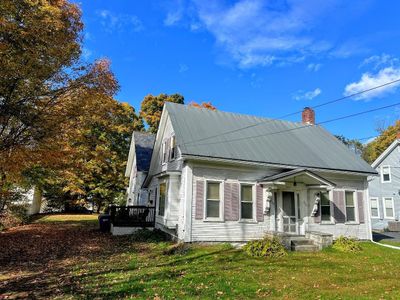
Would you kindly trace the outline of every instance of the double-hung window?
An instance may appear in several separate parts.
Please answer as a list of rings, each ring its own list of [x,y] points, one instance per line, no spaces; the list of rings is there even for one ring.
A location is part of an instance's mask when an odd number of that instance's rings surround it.
[[[394,216],[394,211],[393,198],[391,197],[385,197],[383,198],[384,206],[384,217],[387,218],[392,219],[396,216]]]
[[[345,197],[346,215],[346,222],[355,222],[356,220],[355,209],[354,192],[352,191],[346,191],[345,193]]]
[[[161,161],[162,159],[162,163],[166,163],[168,159],[167,156],[167,150],[168,145],[167,141],[164,141],[162,145],[162,156]]]
[[[241,202],[241,219],[253,219],[253,185],[243,184],[241,186],[241,192],[240,196]]]
[[[220,189],[221,183],[219,182],[207,182],[206,189],[206,218],[220,218],[220,210],[221,196]]]
[[[391,181],[391,171],[390,166],[382,166],[381,169],[381,179],[382,183],[390,183]]]
[[[329,198],[329,193],[327,192],[320,192],[321,202],[320,201],[321,213],[321,220],[324,221],[331,221],[331,202]]]
[[[379,209],[378,198],[370,198],[371,215],[372,218],[379,218]]]
[[[158,204],[159,202],[158,209],[158,214],[159,216],[163,216],[165,215],[165,211],[166,193],[166,183],[161,183],[159,187],[159,199]]]
[[[176,144],[176,140],[175,136],[172,136],[170,142],[171,140],[170,145],[170,160],[174,160],[176,157],[176,153],[177,149]]]

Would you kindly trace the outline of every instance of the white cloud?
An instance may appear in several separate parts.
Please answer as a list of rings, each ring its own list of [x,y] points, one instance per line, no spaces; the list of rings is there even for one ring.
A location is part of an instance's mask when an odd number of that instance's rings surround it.
[[[311,91],[305,92],[302,90],[297,91],[293,96],[293,99],[298,100],[311,100],[321,94],[322,92],[320,88],[317,88]]]
[[[101,10],[96,12],[97,16],[101,19],[101,24],[106,31],[110,33],[117,31],[121,32],[124,31],[131,31],[136,32],[143,31],[144,27],[141,21],[138,17],[134,15],[124,14],[116,14],[108,10]]]
[[[387,83],[396,80],[400,79],[400,68],[391,67],[387,67],[382,69],[378,72],[374,74],[370,73],[366,73],[362,74],[361,78],[358,82],[354,82],[349,84],[345,87],[344,95],[347,96],[367,90]],[[373,98],[382,97],[386,95],[395,91],[399,86],[400,82],[392,84],[355,96],[354,97],[355,100],[368,100]]]
[[[318,63],[311,63],[307,65],[307,70],[310,71],[316,72],[321,68],[322,64]]]
[[[360,65],[360,67],[363,67],[372,65],[372,66],[375,70],[384,67],[392,66],[391,67],[399,66],[400,60],[397,58],[393,56],[387,54],[383,54],[381,55],[377,55],[371,56],[365,59]]]
[[[330,8],[335,5],[334,1],[319,1],[315,0],[301,1],[273,1],[251,0],[240,0],[231,5],[224,5],[219,2],[214,2],[195,0],[199,20],[208,31],[214,36],[219,47],[227,51],[240,68],[247,68],[257,66],[267,66],[272,64],[293,63],[306,56],[316,55],[332,49],[330,42],[312,37],[310,32],[317,27],[317,22],[330,12]]]

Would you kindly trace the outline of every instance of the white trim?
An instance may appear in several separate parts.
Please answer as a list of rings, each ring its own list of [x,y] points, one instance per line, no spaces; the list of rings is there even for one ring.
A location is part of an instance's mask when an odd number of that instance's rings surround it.
[[[256,222],[256,212],[257,214],[256,207],[256,196],[257,198],[256,191],[256,185],[255,183],[243,182],[239,181],[239,221],[242,222],[252,222],[252,223]],[[251,219],[243,218],[242,217],[242,206],[241,208],[242,200],[242,196],[241,189],[242,185],[249,186],[251,186],[252,190],[252,217]]]
[[[345,213],[345,224],[359,224],[359,216],[358,205],[358,201],[357,197],[356,190],[352,189],[344,189],[344,195]],[[346,192],[350,192],[353,193],[354,212],[354,216],[355,220],[353,221],[347,221],[347,211],[346,196]]]
[[[399,145],[399,140],[397,139],[379,156],[371,165],[374,169],[375,168],[381,163],[384,158],[385,158],[393,151],[395,147]]]
[[[333,169],[316,168],[303,166],[296,166],[284,164],[265,163],[261,162],[247,161],[237,160],[224,158],[220,158],[201,156],[194,155],[182,153],[181,154],[182,157],[187,160],[200,161],[227,163],[233,165],[238,165],[261,166],[265,166],[273,168],[281,169],[288,168],[290,169],[305,168],[310,171],[323,172],[338,174],[343,174],[356,175],[365,177],[371,175],[376,176],[376,173],[370,172],[362,172],[345,170]]]
[[[383,201],[384,217],[386,219],[395,219],[395,215],[394,202],[394,198],[392,197],[382,197]],[[393,215],[392,217],[388,217],[386,214],[386,202],[385,200],[387,199],[391,199],[392,205],[392,209]]]
[[[175,160],[177,159],[177,155],[178,149],[177,151],[177,146],[175,146],[175,151],[174,158],[171,157],[172,153],[172,151],[174,148],[172,145],[173,145],[173,140],[175,140],[175,145],[177,145],[176,142],[176,137],[175,133],[172,133],[170,137],[170,143],[169,148],[170,146],[169,157],[168,159],[170,162]]]
[[[323,193],[327,193],[328,195],[329,204],[330,208],[330,220],[322,220],[322,197],[319,199],[321,199],[319,205],[321,221],[319,222],[322,224],[335,224],[334,215],[333,216],[334,212],[333,198],[333,194],[332,190],[328,190],[322,191],[324,190],[319,190],[320,195]]]
[[[380,166],[381,183],[390,183],[392,182],[391,178],[392,180],[391,171],[391,166],[389,165],[384,165]],[[384,181],[384,179],[383,174],[384,176],[383,170],[384,168],[388,168],[389,170],[389,181]]]
[[[205,178],[204,193],[204,205],[204,212],[203,221],[212,222],[224,222],[224,181],[222,180],[215,179]],[[219,207],[219,216],[218,218],[212,217],[207,217],[207,186],[209,182],[212,183],[218,183],[220,184],[219,189],[220,198],[219,202],[220,206]]]
[[[370,210],[370,214],[372,219],[380,219],[380,211],[379,198],[377,197],[371,197],[370,196],[369,201],[370,207],[369,205]],[[376,200],[377,210],[378,214],[377,216],[373,216],[372,213],[372,200]]]

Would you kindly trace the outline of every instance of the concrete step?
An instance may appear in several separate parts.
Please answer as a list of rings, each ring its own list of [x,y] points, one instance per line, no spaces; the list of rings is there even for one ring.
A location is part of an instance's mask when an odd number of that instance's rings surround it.
[[[293,245],[292,243],[291,249],[292,251],[303,252],[314,252],[319,250],[317,246],[313,244],[297,245]]]
[[[305,238],[302,237],[294,239],[291,242],[291,250],[293,251],[310,252],[317,251],[319,250],[317,245],[314,244],[312,240]]]
[[[292,240],[291,243],[293,245],[314,245],[313,241],[308,239],[303,238],[305,239],[300,239]]]

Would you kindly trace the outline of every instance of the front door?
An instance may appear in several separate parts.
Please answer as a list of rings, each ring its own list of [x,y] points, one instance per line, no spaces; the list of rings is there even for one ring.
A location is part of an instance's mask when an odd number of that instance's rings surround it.
[[[283,213],[282,217],[283,227],[283,231],[289,233],[297,233],[297,221],[296,210],[295,193],[293,192],[282,192],[282,207]]]

